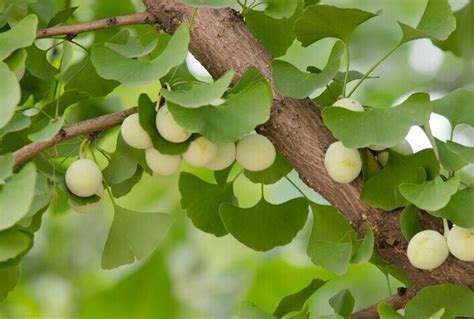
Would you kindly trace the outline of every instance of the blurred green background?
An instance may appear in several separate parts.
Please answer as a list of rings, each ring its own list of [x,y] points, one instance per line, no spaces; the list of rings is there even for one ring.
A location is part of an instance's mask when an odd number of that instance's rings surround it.
[[[153,256],[142,262],[108,271],[100,270],[101,254],[112,218],[111,206],[105,199],[96,212],[81,215],[57,204],[44,215],[42,228],[35,239],[34,247],[21,264],[22,274],[20,283],[0,307],[0,318],[235,318],[240,302],[247,300],[272,313],[281,298],[304,287],[314,278],[332,279],[312,297],[310,304],[311,313],[316,316],[333,313],[326,300],[343,288],[350,289],[356,300],[356,308],[365,307],[393,293],[398,283],[393,279],[387,278],[373,265],[352,266],[348,273],[340,277],[314,266],[304,252],[311,228],[311,218],[295,240],[287,246],[264,253],[252,251],[228,235],[220,239],[195,229],[180,207],[177,184],[178,176],[168,178],[144,176],[141,182],[126,196],[117,200],[121,206],[139,211],[160,211],[172,214],[176,220],[169,234]],[[396,104],[413,91],[427,91],[437,98],[458,87],[474,88],[472,61],[465,61],[436,47],[428,40],[419,40],[404,46],[374,73],[379,79],[367,81],[354,97],[365,105],[388,106]],[[356,30],[351,44],[352,68],[364,72],[395,45],[400,36],[396,19],[415,26],[426,4],[426,0],[327,0],[321,2],[346,7],[355,7],[374,12],[383,8],[383,15],[368,22]],[[134,106],[139,94],[145,92],[154,97],[159,89],[159,82],[145,87],[118,87],[109,97],[78,104],[68,111],[68,122],[76,121],[85,117],[84,109],[93,110],[97,115]],[[129,0],[71,1],[71,6],[80,5],[75,15],[76,22],[88,21],[109,16],[132,13],[143,10],[142,2]],[[333,40],[324,40],[304,49],[296,43],[289,49],[286,59],[303,68],[309,65],[324,65]],[[243,175],[237,181],[236,192],[243,206],[248,207],[256,203],[260,196],[259,186],[251,184]],[[299,195],[286,180],[265,189],[269,201],[280,202]],[[474,130],[469,127],[456,128],[455,138],[467,145],[474,145]],[[95,37],[105,40],[117,31],[105,30],[77,37],[77,41],[87,46]],[[450,128],[443,118],[433,117],[434,135],[444,139]],[[414,130],[409,134],[409,140],[415,150],[427,147],[427,141],[420,131]],[[106,149],[113,151],[116,129],[101,137],[100,144]],[[307,194],[319,202],[324,203],[323,199],[302,184],[294,171],[290,176]],[[145,38],[154,37],[147,25],[131,28]],[[465,179],[474,180],[474,169],[472,165],[464,169]],[[450,2],[456,11],[468,2],[463,0],[455,0]],[[58,10],[64,8],[65,2],[44,0],[37,3],[55,2]],[[211,178],[208,172],[193,170],[203,178]],[[52,40],[41,40],[38,45],[49,47]],[[75,47],[76,59],[84,53]],[[199,69],[191,61],[191,69]]]

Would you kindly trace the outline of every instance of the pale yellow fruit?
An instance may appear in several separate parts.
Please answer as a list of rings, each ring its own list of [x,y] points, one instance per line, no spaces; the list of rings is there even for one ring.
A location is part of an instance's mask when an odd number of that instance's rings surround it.
[[[169,111],[166,104],[160,108],[157,113],[156,120],[156,127],[159,133],[162,137],[168,141],[175,143],[180,143],[186,141],[190,137],[192,133],[187,130],[179,125],[174,119],[172,115]]]
[[[364,110],[363,106],[356,100],[354,99],[348,98],[344,98],[336,101],[333,105],[335,107],[340,107],[353,111],[359,112],[363,112]]]
[[[150,137],[146,131],[142,127],[139,122],[139,115],[136,113],[127,117],[122,124],[121,129],[121,134],[125,142],[130,146],[137,149],[146,149],[152,147],[152,142]]]
[[[368,148],[375,151],[381,151],[386,149],[388,147],[380,144],[371,144],[373,145],[369,145]]]
[[[236,152],[236,160],[242,167],[250,171],[261,171],[267,169],[274,163],[276,156],[276,152],[275,148],[268,138],[262,135],[256,134],[251,134],[241,138],[237,143]]]
[[[389,156],[390,155],[388,151],[385,151],[378,154],[377,155],[377,159],[382,166],[386,166],[387,162],[388,162]]]
[[[70,165],[66,172],[65,178],[66,184],[68,188],[71,192],[77,196],[82,197],[88,197],[93,195],[97,193],[102,186],[102,176],[101,171],[97,164],[93,161],[88,159],[79,159]]]
[[[408,155],[413,154],[413,150],[410,144],[405,140],[402,141],[394,146],[390,147],[390,151],[391,150],[398,153],[402,155]]]
[[[165,176],[169,176],[175,174],[179,170],[181,162],[181,155],[169,155],[160,153],[159,151],[153,148],[145,150],[145,156],[147,164],[152,171],[159,175]]]
[[[213,160],[206,164],[206,168],[216,171],[222,170],[228,167],[235,161],[236,153],[236,148],[234,143],[228,143],[224,144],[217,144],[218,148],[216,156]]]
[[[440,266],[445,261],[449,254],[448,246],[446,240],[443,235],[436,231],[430,230],[424,230],[413,236],[408,245],[407,252],[408,259],[413,266],[420,269],[428,270],[432,270]]]
[[[183,159],[188,163],[193,166],[198,167],[204,167],[213,160],[217,154],[218,149],[217,145],[212,143],[204,137],[200,137],[191,142],[185,153],[183,153]]]
[[[463,228],[458,226],[454,226],[449,232],[447,240],[449,251],[457,258],[463,261],[472,262],[474,261],[474,228]]]
[[[362,161],[357,149],[347,148],[339,141],[330,145],[326,152],[324,164],[329,176],[336,182],[341,183],[350,183],[360,174],[362,167]]]

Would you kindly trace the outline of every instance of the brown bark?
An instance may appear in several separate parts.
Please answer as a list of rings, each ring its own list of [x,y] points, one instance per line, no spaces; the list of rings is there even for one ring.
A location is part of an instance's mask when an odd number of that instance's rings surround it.
[[[400,289],[397,294],[388,298],[383,301],[390,305],[394,309],[400,309],[404,307],[408,302],[412,298],[416,295],[417,290],[413,288],[406,289]],[[361,319],[374,318],[378,318],[378,309],[377,311],[378,304],[374,304],[374,305],[356,312],[351,315],[351,319]]]
[[[362,231],[362,222],[368,222],[377,236],[376,245],[377,251],[385,260],[398,266],[410,276],[416,287],[445,282],[466,284],[474,289],[474,264],[459,261],[451,257],[440,267],[431,272],[419,270],[411,266],[406,256],[406,243],[400,231],[399,222],[400,212],[386,212],[369,207],[359,199],[362,183],[361,178],[350,184],[338,184],[332,181],[327,174],[323,164],[325,150],[335,140],[320,118],[320,109],[309,100],[297,100],[284,97],[274,89],[274,101],[271,120],[260,129],[260,133],[267,135],[291,163],[304,182],[323,196],[343,213],[357,230]],[[252,65],[256,66],[271,83],[271,57],[255,39],[245,25],[238,13],[229,9],[200,9],[194,20],[191,35],[190,50],[215,78],[221,76],[230,68],[236,72],[236,77],[241,76]],[[189,22],[193,9],[173,0],[144,0],[146,7],[156,18],[162,29],[168,32],[173,32],[179,24]],[[424,216],[429,224],[437,224],[431,218]]]

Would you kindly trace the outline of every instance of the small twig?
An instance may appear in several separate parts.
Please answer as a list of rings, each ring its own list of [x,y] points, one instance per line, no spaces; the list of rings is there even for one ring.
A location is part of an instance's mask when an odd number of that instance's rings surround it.
[[[154,24],[156,21],[155,17],[151,14],[147,12],[142,12],[129,15],[112,17],[80,24],[54,27],[38,30],[36,36],[38,39],[62,35],[66,35],[70,39],[74,38],[79,33],[97,30],[126,25],[145,24]]]

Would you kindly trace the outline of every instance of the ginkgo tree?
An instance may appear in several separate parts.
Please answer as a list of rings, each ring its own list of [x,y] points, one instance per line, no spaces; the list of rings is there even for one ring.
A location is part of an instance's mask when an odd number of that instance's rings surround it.
[[[473,0],[454,13],[447,0],[429,0],[416,25],[398,21],[400,37],[388,52],[381,52],[368,70],[353,70],[351,47],[354,30],[374,19],[383,19],[383,13],[335,6],[329,1],[307,0],[143,0],[146,11],[73,25],[75,6],[53,11],[21,0],[0,2],[0,146],[0,299],[5,299],[19,281],[21,261],[31,248],[45,213],[54,213],[59,201],[81,214],[95,211],[103,200],[112,203],[113,220],[103,247],[101,268],[110,269],[144,260],[159,248],[176,219],[170,213],[135,211],[121,206],[116,199],[127,196],[145,175],[169,176],[179,174],[178,186],[181,206],[196,229],[217,237],[230,236],[249,249],[262,252],[290,244],[308,222],[312,227],[306,246],[308,261],[332,275],[326,279],[316,278],[288,296],[284,296],[272,313],[244,299],[237,315],[243,318],[317,318],[311,311],[311,298],[333,279],[345,275],[352,265],[372,264],[400,284],[398,294],[367,307],[360,307],[354,291],[346,287],[328,299],[332,318],[447,318],[474,316],[474,183],[459,176],[461,169],[474,163],[474,147],[453,139],[457,125],[474,126],[474,90],[457,85],[439,99],[415,88],[395,106],[369,105],[357,96],[358,90],[370,81],[384,81],[373,74],[380,65],[408,43],[423,38],[463,59],[473,59],[473,45],[463,37],[471,32],[474,6]],[[70,116],[72,110],[106,96],[123,86],[143,87],[154,84],[153,94],[141,91],[134,107],[122,111],[98,113],[86,107],[83,119]],[[334,39],[324,65],[307,60],[305,68],[285,56],[293,44],[317,47],[326,39]],[[243,178],[261,187],[260,200],[251,207],[242,206],[235,188],[236,181]],[[265,196],[265,188],[282,180],[288,182],[301,195],[276,203]],[[430,117],[435,113],[445,117],[451,125],[451,138],[443,142],[432,134]],[[413,126],[423,130],[432,147],[414,153],[406,138]],[[301,180],[327,200],[327,206],[314,201],[288,175],[295,169]],[[204,79],[191,72],[185,60],[190,51],[214,78]],[[97,36],[85,44],[75,38],[104,29],[112,29],[106,36]],[[126,26],[147,25],[146,38],[133,33]],[[115,138],[115,150],[104,149],[103,140]]]

